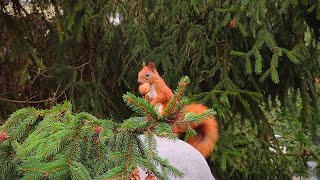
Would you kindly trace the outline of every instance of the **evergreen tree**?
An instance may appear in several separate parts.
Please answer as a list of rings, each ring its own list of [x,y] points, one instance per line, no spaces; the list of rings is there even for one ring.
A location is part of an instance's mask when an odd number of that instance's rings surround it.
[[[318,130],[319,116],[318,96],[314,83],[319,74],[319,50],[320,6],[317,0],[261,0],[251,1],[247,0],[165,1],[121,1],[91,0],[87,1],[33,0],[26,4],[16,0],[0,1],[0,52],[0,104],[0,122],[3,123],[10,113],[22,107],[30,105],[37,107],[52,107],[57,101],[70,100],[76,112],[87,111],[99,118],[112,117],[116,123],[133,115],[120,99],[126,91],[137,93],[136,77],[142,61],[155,61],[169,86],[176,87],[179,76],[188,75],[192,82],[187,94],[198,94],[192,98],[201,101],[216,110],[219,121],[221,136],[217,150],[209,161],[216,177],[229,178],[289,177],[294,173],[303,173],[306,161],[316,157],[318,150],[312,146]],[[289,148],[287,154],[282,153],[280,146],[285,145]],[[275,134],[282,134],[283,142],[275,138]],[[116,16],[120,17],[121,23],[114,21]],[[269,151],[270,147],[275,149],[276,153]]]
[[[172,124],[177,123],[182,124],[199,123],[202,119],[213,115],[213,110],[209,110],[201,114],[197,114],[189,113],[183,118],[178,121],[172,121],[183,114],[183,106],[187,103],[187,99],[182,100],[182,95],[189,80],[186,76],[181,80],[175,94],[164,114],[160,116],[156,111],[145,99],[139,98],[130,93],[123,96],[124,102],[141,116],[136,117],[132,117],[119,124],[111,120],[99,119],[87,113],[73,113],[71,104],[67,102],[47,110],[40,110],[33,108],[24,108],[17,111],[11,115],[4,125],[0,127],[0,173],[1,179],[73,179],[91,179],[95,178],[100,179],[112,178],[119,179],[130,179],[134,170],[140,167],[151,172],[160,179],[168,179],[168,175],[184,176],[182,172],[170,165],[168,161],[158,156],[155,139],[155,135],[174,139],[176,135],[172,131],[168,123]],[[145,134],[145,140],[143,143],[138,135]],[[161,166],[161,173],[157,167],[156,166]]]

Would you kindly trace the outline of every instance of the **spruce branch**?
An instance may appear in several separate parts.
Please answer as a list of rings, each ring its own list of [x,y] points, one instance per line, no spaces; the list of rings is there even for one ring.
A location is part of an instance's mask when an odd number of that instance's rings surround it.
[[[113,179],[113,178],[117,179],[119,178],[119,179],[123,178],[123,175],[122,175],[124,171],[125,167],[125,164],[122,164],[120,165],[108,170],[106,173],[98,177],[98,179],[110,179],[108,178]]]
[[[186,141],[190,138],[193,138],[197,136],[197,133],[195,129],[191,128],[189,124],[187,126],[186,132],[184,137],[184,141]]]
[[[128,92],[127,94],[123,95],[123,99],[126,104],[136,112],[141,115],[145,117],[150,117],[151,119],[158,120],[159,118],[159,117],[158,113],[157,113],[152,105],[144,99],[143,98],[139,98]]]
[[[132,168],[130,167],[130,163],[132,159],[131,160],[132,156],[131,157],[132,153],[132,141],[129,141],[128,145],[126,161],[125,170],[127,173],[131,173]],[[130,136],[132,139],[131,133]]]
[[[290,61],[295,64],[299,64],[300,62],[296,56],[294,55],[295,54],[290,51],[285,49],[283,49],[284,52],[287,56]]]
[[[249,76],[250,75],[252,74],[252,66],[251,62],[249,58],[246,58],[245,60],[246,64],[245,62],[246,72]]]
[[[257,50],[254,51],[254,56],[256,60],[255,63],[255,71],[257,74],[261,74],[262,72],[262,61],[263,63],[262,57],[259,51]]]
[[[168,173],[169,174],[174,176],[178,178],[182,178],[184,175],[185,174],[170,164],[169,161],[166,160],[161,158],[158,156],[156,156],[155,158],[156,162],[157,160],[160,165],[161,163],[163,167],[163,171],[167,171]]]
[[[143,130],[147,128],[148,124],[144,117],[134,117],[130,118],[124,121],[124,122],[121,126],[121,128],[126,129],[124,130],[136,132],[138,129],[142,129]]]
[[[61,157],[60,159],[50,162],[43,162],[35,161],[23,163],[19,169],[20,171],[28,173],[32,173],[33,174],[35,172],[41,173],[39,175],[43,177],[47,176],[51,173],[55,173],[66,168],[67,159]]]
[[[11,164],[19,163],[17,170],[22,173],[22,178],[35,177],[41,178],[45,177],[54,179],[66,176],[71,171],[70,175],[75,179],[77,177],[86,177],[86,179],[92,179],[90,174],[94,172],[92,168],[99,168],[99,166],[89,166],[81,160],[83,151],[87,145],[97,152],[93,157],[95,162],[105,162],[105,158],[102,158],[102,153],[105,153],[106,143],[101,143],[93,139],[104,132],[103,128],[97,132],[97,126],[101,125],[104,129],[108,129],[107,134],[112,134],[110,130],[115,127],[114,123],[109,124],[108,121],[102,121],[86,113],[81,113],[74,116],[71,111],[72,107],[68,102],[58,105],[49,110],[23,109],[12,115],[11,120],[0,129],[6,128],[12,135],[11,128],[19,129],[26,124],[30,124],[31,119],[36,119],[41,116],[38,123],[34,124],[34,127],[30,133],[22,132],[22,141],[17,141],[21,137],[13,136],[10,140],[10,145],[15,152]],[[6,144],[5,140],[0,146],[0,155],[1,149]],[[30,131],[24,128],[23,131]],[[21,119],[18,121],[15,119]],[[84,139],[90,139],[89,141]]]
[[[146,138],[145,139],[145,144],[147,151],[147,153],[146,154],[148,159],[153,159],[153,158],[157,153],[156,145],[156,141],[154,136],[152,132],[150,130],[145,133]]]
[[[70,166],[68,166],[71,173],[73,179],[79,179],[90,180],[93,178],[90,175],[90,174],[85,166],[81,163],[74,161],[73,161],[68,165]]]
[[[165,137],[169,136],[170,138],[170,135],[175,134],[172,131],[172,130],[171,126],[167,123],[160,123],[155,127],[156,133],[157,135],[161,137],[162,136],[167,136]]]
[[[175,124],[178,125],[183,125],[191,123],[195,123],[196,124],[201,123],[201,121],[207,118],[213,117],[217,114],[216,113],[213,109],[209,109],[204,112],[199,114],[196,114],[192,112],[190,112],[186,114],[185,115],[183,119],[184,120],[180,120]]]
[[[190,83],[190,80],[188,76],[185,76],[181,78],[178,84],[178,86],[174,93],[174,97],[171,99],[170,100],[167,106],[164,111],[163,116],[163,117],[168,118],[176,109],[177,111],[177,106],[181,99],[186,89],[185,90],[186,86]]]
[[[18,124],[22,122],[21,121],[30,114],[30,115],[35,113],[36,111],[36,109],[34,108],[23,108],[18,110],[12,114],[10,116],[4,125],[1,126],[0,130],[5,131],[6,131],[10,128],[12,128],[14,130],[17,125],[20,125]],[[35,116],[34,114],[33,116]]]

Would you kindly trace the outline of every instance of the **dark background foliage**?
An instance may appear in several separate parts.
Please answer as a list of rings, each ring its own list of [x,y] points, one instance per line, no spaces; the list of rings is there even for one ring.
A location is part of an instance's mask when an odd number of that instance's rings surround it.
[[[319,121],[319,108],[315,84],[315,79],[319,74],[319,52],[320,4],[315,0],[268,0],[251,1],[247,0],[167,1],[154,1],[132,0],[124,1],[88,0],[70,1],[48,0],[42,1],[34,0],[27,3],[16,0],[1,0],[0,7],[0,122],[4,122],[13,111],[26,106],[46,108],[64,100],[71,101],[75,111],[87,111],[98,117],[110,117],[119,122],[132,115],[122,101],[122,95],[129,91],[137,94],[137,75],[143,61],[155,63],[169,86],[174,90],[180,77],[187,75],[192,81],[187,93],[196,100],[204,103],[216,110],[220,125],[221,138],[216,152],[209,161],[216,176],[221,178],[234,177],[288,177],[292,174],[302,172],[309,157],[315,157],[312,139],[317,136],[317,125]],[[297,143],[291,150],[295,156],[289,156],[281,153],[280,142],[275,137],[275,133],[283,135],[288,144]],[[285,129],[298,130],[294,139],[281,130],[282,124],[287,124]],[[273,154],[267,148],[274,145],[277,153]],[[113,21],[119,15],[120,23]]]

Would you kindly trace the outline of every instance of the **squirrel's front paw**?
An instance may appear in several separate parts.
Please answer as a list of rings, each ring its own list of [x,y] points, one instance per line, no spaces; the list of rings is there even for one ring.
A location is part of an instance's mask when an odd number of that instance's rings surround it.
[[[147,82],[145,83],[141,85],[140,85],[138,89],[140,94],[143,95],[147,94],[150,90],[150,84]]]
[[[145,99],[149,102],[150,102],[154,99],[152,98],[151,98],[147,95],[145,95]]]

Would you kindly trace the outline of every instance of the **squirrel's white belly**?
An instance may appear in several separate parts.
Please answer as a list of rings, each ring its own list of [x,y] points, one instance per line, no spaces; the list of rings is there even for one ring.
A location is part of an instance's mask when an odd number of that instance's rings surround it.
[[[148,93],[146,94],[150,97],[148,98],[154,99],[157,95],[157,93],[155,89],[155,84],[152,84],[150,87],[150,89]],[[161,103],[156,103],[155,105],[155,109],[160,113],[162,113],[163,109],[163,104]]]
[[[155,84],[152,84],[150,87],[150,89],[148,93],[147,94],[150,98],[154,99],[157,95],[157,92],[155,90]]]

